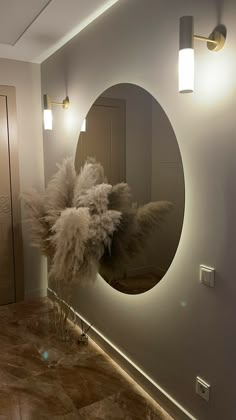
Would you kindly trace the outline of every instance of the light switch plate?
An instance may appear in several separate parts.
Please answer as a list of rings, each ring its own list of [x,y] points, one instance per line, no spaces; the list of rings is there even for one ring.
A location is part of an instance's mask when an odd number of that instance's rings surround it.
[[[207,402],[209,402],[210,394],[210,390],[211,386],[201,378],[200,377],[196,377],[196,394],[197,394]]]
[[[200,265],[200,282],[209,287],[214,287],[215,285],[215,269],[213,268],[202,265]]]

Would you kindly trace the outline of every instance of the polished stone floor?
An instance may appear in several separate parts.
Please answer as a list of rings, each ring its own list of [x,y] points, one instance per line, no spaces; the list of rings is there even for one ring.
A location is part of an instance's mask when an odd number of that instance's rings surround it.
[[[97,346],[90,340],[89,345],[85,346],[77,343],[78,328],[73,330],[73,338],[65,344],[52,333],[51,324],[53,311],[51,302],[46,298],[25,303],[15,304],[0,307],[0,347],[1,351],[0,366],[0,419],[25,420],[57,419],[106,420],[112,419],[121,420],[171,420],[170,416],[157,404],[133,381]]]

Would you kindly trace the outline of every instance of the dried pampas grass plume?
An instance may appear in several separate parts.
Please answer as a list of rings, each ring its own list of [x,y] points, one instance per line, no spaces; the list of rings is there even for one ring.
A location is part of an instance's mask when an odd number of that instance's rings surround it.
[[[116,210],[124,211],[130,208],[131,206],[131,193],[130,188],[127,183],[120,183],[115,185],[113,185],[108,197],[109,201],[109,209]]]
[[[108,196],[111,190],[112,190],[112,186],[108,184],[103,183],[92,187],[85,192],[77,199],[78,207],[89,207],[90,210],[92,214],[100,214],[107,211],[109,201]]]
[[[138,229],[139,229],[143,237],[150,233],[152,228],[159,227],[164,221],[166,216],[173,207],[173,203],[166,201],[160,201],[156,202],[151,202],[144,205],[138,208],[136,215],[136,221],[138,225]]]
[[[172,207],[172,203],[163,201],[161,202],[152,202],[140,207],[137,209],[130,209],[123,212],[119,225],[119,229],[115,231],[112,239],[111,248],[106,250],[100,262],[100,274],[109,282],[122,276],[133,259],[142,252],[142,251],[147,245],[149,238],[149,234],[155,229],[159,228]]]
[[[83,262],[86,243],[88,238],[90,221],[89,208],[68,208],[62,212],[52,229],[53,236],[51,240],[56,250],[52,262],[50,276],[61,282],[68,284],[76,280],[79,273],[80,267]]]
[[[94,215],[91,222],[89,236],[90,241],[92,246],[96,249],[96,253],[99,255],[99,259],[101,258],[104,252],[106,246],[109,250],[111,247],[111,243],[113,234],[117,230],[120,223],[121,217],[121,213],[117,211],[113,210],[108,210],[102,214],[98,215]]]
[[[20,195],[27,213],[27,217],[25,222],[29,223],[31,230],[31,242],[32,246],[38,247],[44,255],[49,256],[53,255],[53,250],[51,245],[49,241],[50,233],[50,226],[46,218],[46,213],[44,204],[45,200],[44,194],[42,192],[41,194],[33,189],[27,193]]]
[[[77,176],[77,178],[74,191],[74,197],[73,204],[75,207],[79,207],[79,201],[82,195],[85,193],[94,186],[105,182],[104,171],[104,170],[101,164],[96,162],[96,160],[92,158],[88,158],[84,165],[81,169],[79,176]]]
[[[104,253],[105,249],[110,249],[113,235],[115,230],[118,228],[120,221],[121,217],[121,213],[113,210],[109,210],[102,214],[97,214],[92,216],[89,228],[88,240],[86,244],[86,248],[84,254],[84,260],[80,268],[79,275],[79,280],[81,284],[85,284],[89,282],[94,282],[97,277],[99,265],[99,262]]]
[[[74,189],[75,188],[76,176],[73,159],[71,158],[67,158],[63,160],[62,165],[57,165],[58,170],[49,182],[46,189],[45,194],[45,211],[47,215],[47,219],[52,227],[58,217],[63,210],[67,208],[73,207]]]
[[[62,212],[52,229],[53,235],[51,239],[55,250],[49,275],[51,283],[59,298],[59,310],[55,308],[55,309],[59,315],[59,328],[60,334],[63,339],[66,339],[67,335],[66,323],[70,310],[70,306],[64,304],[64,302],[70,304],[71,300],[72,285],[78,278],[81,265],[83,264],[85,251],[85,246],[88,236],[90,220],[89,208],[68,208]]]

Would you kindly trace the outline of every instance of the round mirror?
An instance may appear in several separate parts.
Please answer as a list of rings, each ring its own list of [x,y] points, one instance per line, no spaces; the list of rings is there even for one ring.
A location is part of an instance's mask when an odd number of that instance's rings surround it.
[[[92,157],[103,166],[105,175],[108,183],[114,186],[113,191],[120,191],[122,198],[122,204],[111,199],[110,208],[121,211],[121,225],[113,235],[111,245],[105,252],[101,259],[100,274],[111,286],[123,293],[134,294],[142,293],[154,287],[163,277],[170,266],[176,252],[180,239],[183,223],[185,199],[185,192],[183,166],[177,140],[170,122],[161,106],[152,95],[140,87],[132,84],[121,83],[111,87],[101,94],[91,107],[86,117],[80,134],[76,152],[75,165],[78,174],[87,159]]]

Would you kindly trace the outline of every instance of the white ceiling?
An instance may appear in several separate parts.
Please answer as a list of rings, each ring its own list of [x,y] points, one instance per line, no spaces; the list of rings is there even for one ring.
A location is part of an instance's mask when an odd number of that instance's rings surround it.
[[[115,3],[120,0],[0,0],[0,57],[39,63],[43,61],[64,44]]]

